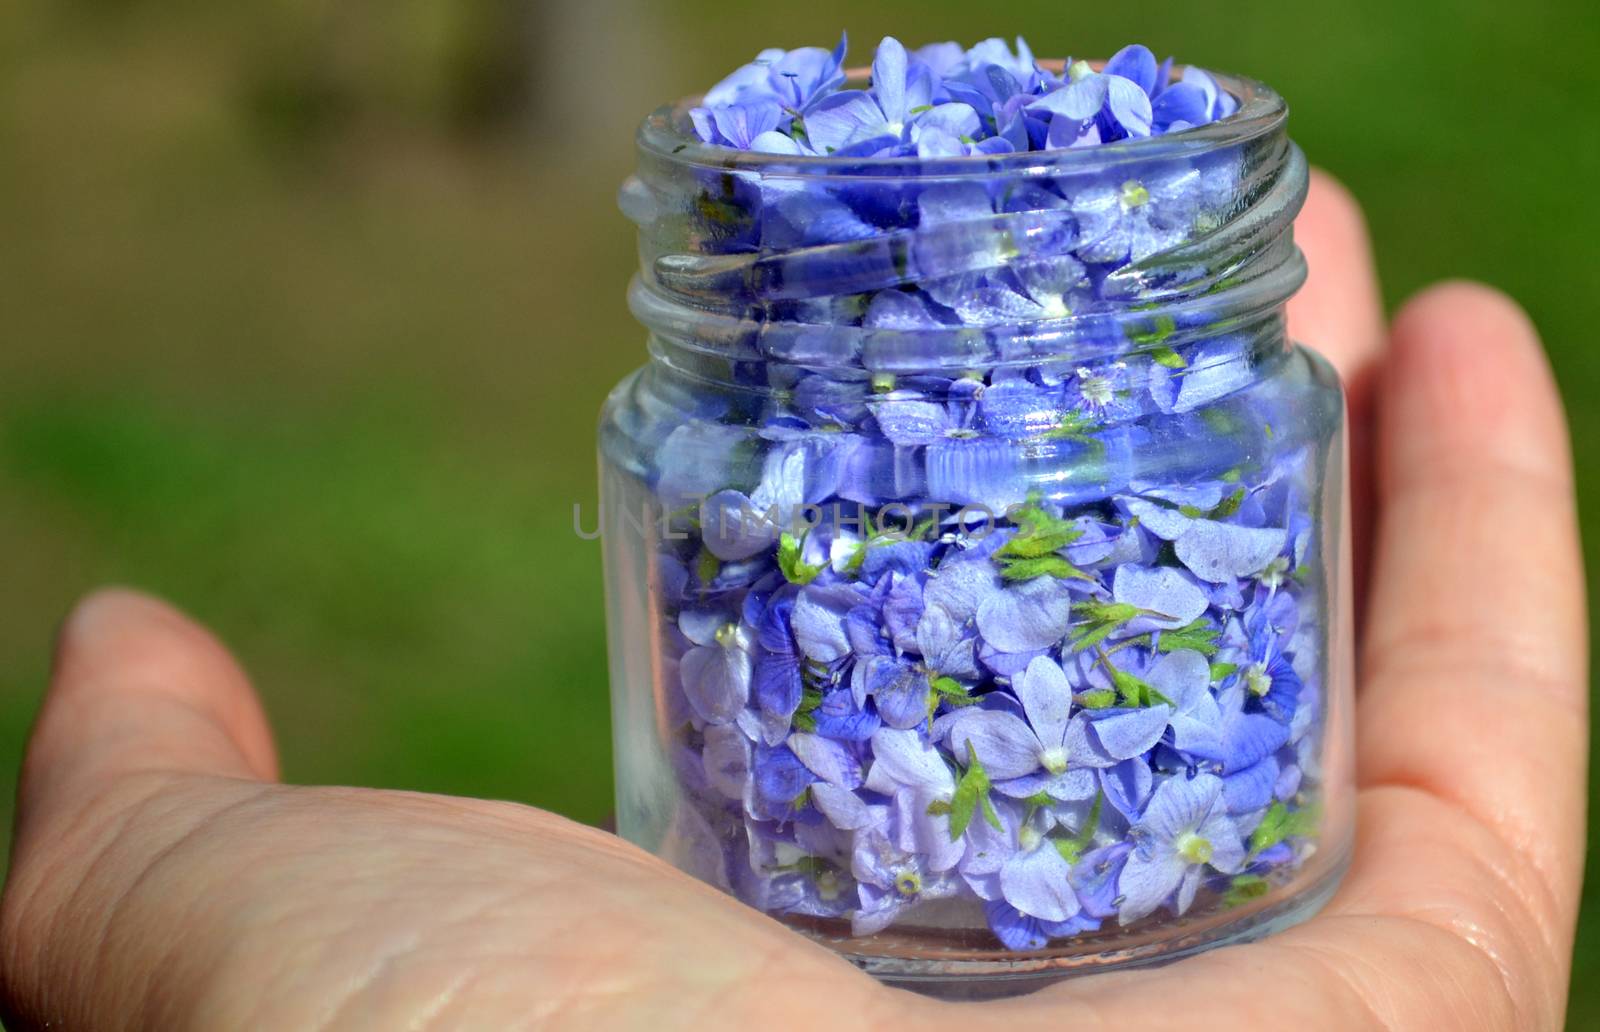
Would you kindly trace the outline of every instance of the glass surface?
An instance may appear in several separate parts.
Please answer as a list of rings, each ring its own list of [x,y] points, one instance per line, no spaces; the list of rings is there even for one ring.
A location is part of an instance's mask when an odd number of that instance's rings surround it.
[[[1282,102],[1260,85],[1229,79],[1241,112],[1201,130],[1077,151],[931,162],[774,158],[701,147],[683,134],[683,108],[660,111],[640,131],[640,170],[622,189],[623,210],[640,225],[641,268],[629,300],[649,331],[650,363],[615,389],[600,422],[619,832],[631,840],[840,951],[881,978],[953,997],[1019,991],[1065,973],[1156,961],[1266,932],[1314,911],[1342,871],[1352,828],[1342,395],[1330,368],[1284,336],[1283,305],[1305,274],[1288,229],[1305,191],[1305,162],[1284,134]]]

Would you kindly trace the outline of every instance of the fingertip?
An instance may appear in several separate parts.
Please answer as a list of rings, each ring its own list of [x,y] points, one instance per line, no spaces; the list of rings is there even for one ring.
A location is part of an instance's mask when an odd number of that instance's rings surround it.
[[[1306,201],[1297,220],[1297,229],[1304,228],[1311,233],[1310,243],[1322,249],[1333,250],[1341,247],[1363,253],[1369,249],[1370,242],[1368,228],[1363,209],[1351,190],[1333,174],[1321,168],[1312,168]]]
[[[1517,302],[1496,288],[1471,280],[1452,280],[1436,284],[1416,294],[1401,307],[1394,320],[1393,334],[1410,347],[1432,347],[1447,348],[1484,339],[1517,348],[1533,350],[1543,358],[1537,331],[1528,315]]]
[[[170,604],[126,587],[102,588],[84,597],[63,621],[58,637],[52,680],[29,745],[22,786],[24,798],[37,795],[40,788],[71,782],[85,775],[111,778],[128,769],[180,771],[264,779],[277,777],[276,757],[265,715],[247,677],[218,639]]]
[[[1294,223],[1294,240],[1306,259],[1307,279],[1300,291],[1288,302],[1287,313],[1290,336],[1324,355],[1340,373],[1347,389],[1354,418],[1364,419],[1372,371],[1386,343],[1383,309],[1364,216],[1359,203],[1347,188],[1327,172],[1313,169],[1306,201]]]
[[[1420,463],[1448,459],[1445,449],[1466,460],[1486,449],[1511,464],[1564,485],[1571,480],[1570,449],[1562,402],[1536,328],[1519,304],[1495,288],[1469,281],[1452,281],[1428,288],[1407,302],[1395,317],[1384,416],[1388,475],[1396,475],[1396,463],[1413,472]]]

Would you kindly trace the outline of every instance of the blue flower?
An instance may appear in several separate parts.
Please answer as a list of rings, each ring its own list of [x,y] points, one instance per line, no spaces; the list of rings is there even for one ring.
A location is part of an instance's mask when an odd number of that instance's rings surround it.
[[[1221,780],[1205,773],[1195,777],[1173,777],[1159,784],[1140,822],[1130,832],[1135,844],[1117,881],[1123,899],[1118,914],[1121,924],[1129,924],[1170,903],[1179,915],[1188,911],[1207,868],[1229,875],[1241,869],[1246,853],[1241,835],[1223,806]]]
[[[1113,71],[1096,72],[1086,62],[1078,61],[1069,66],[1067,80],[1057,88],[1031,101],[1028,106],[1028,112],[1048,120],[1048,147],[1063,148],[1108,142],[1129,137],[1150,136],[1152,131],[1152,108],[1149,95],[1139,83]]]
[[[1022,716],[1002,709],[973,709],[957,717],[949,732],[950,748],[957,755],[965,755],[969,747],[973,749],[991,776],[1001,782],[1025,776],[1043,769],[1055,780],[1043,788],[1071,792],[1059,798],[1084,798],[1077,790],[1065,788],[1070,758],[1066,742],[1072,706],[1072,690],[1059,664],[1044,656],[1033,658],[1022,675],[1014,680],[1013,688],[1022,708]]]
[[[859,884],[858,906],[852,914],[852,932],[857,935],[869,935],[882,930],[901,916],[907,910],[925,902],[952,897],[960,893],[961,883],[950,867],[935,867],[933,855],[914,848],[906,848],[888,833],[888,825],[892,819],[886,807],[873,807],[880,817],[856,833],[851,869]]]
[[[690,113],[697,132],[704,142],[746,150],[768,151],[776,148],[781,151],[795,147],[793,140],[785,134],[777,131],[779,126],[793,120],[776,101],[755,100],[710,108],[698,106]],[[779,141],[767,140],[769,136],[779,137]]]
[[[893,800],[885,815],[897,830],[897,838],[903,848],[916,850],[930,871],[945,872],[956,866],[965,851],[964,834],[952,835],[951,812],[957,788],[956,777],[940,752],[919,731],[883,727],[871,739],[873,762],[867,773],[865,787]]]
[[[840,91],[821,102],[804,118],[805,135],[812,149],[818,154],[867,155],[898,149],[904,142],[916,143],[923,132],[930,134],[930,145],[935,153],[944,152],[949,142],[979,131],[978,115],[966,103],[933,104],[936,80],[929,67],[912,59],[898,41],[888,36],[880,44],[873,64],[871,89]]]
[[[1141,495],[1118,499],[1131,516],[1138,518],[1140,526],[1162,540],[1173,542],[1175,555],[1200,580],[1215,584],[1261,572],[1281,553],[1287,543],[1286,527],[1247,527],[1232,520],[1212,518],[1224,506],[1239,507],[1238,499],[1227,501],[1232,493],[1242,490],[1220,482],[1181,488],[1149,489]]]
[[[1238,667],[1236,676],[1245,689],[1249,700],[1262,711],[1284,724],[1289,724],[1294,717],[1303,685],[1286,648],[1298,620],[1298,610],[1293,598],[1285,592],[1257,589],[1259,600],[1245,615],[1241,625],[1236,625],[1231,634],[1235,639],[1242,635],[1242,644],[1224,655]]]
[[[1054,922],[1026,915],[1002,899],[985,903],[985,916],[990,929],[1006,948],[1015,951],[1030,951],[1044,949],[1052,939],[1072,936],[1099,929],[1099,920],[1079,913],[1066,920]]]
[[[1221,90],[1209,74],[1198,68],[1190,66],[1183,71],[1181,81],[1170,85],[1154,95],[1152,120],[1155,131],[1165,133],[1203,125],[1232,114],[1237,108],[1237,102],[1225,91]]]
[[[695,714],[708,723],[725,724],[732,722],[748,701],[752,672],[752,634],[750,629],[727,614],[714,610],[686,610],[679,616],[679,628],[693,645],[679,661],[680,682]]]
[[[704,97],[705,107],[715,108],[756,101],[774,101],[792,113],[803,114],[820,99],[838,88],[844,82],[843,63],[847,48],[847,37],[843,35],[832,53],[816,46],[787,51],[775,48],[762,51],[754,61],[737,70],[707,92]]]
[[[640,427],[662,443],[637,472],[686,535],[660,540],[650,585],[661,614],[665,754],[684,801],[672,824],[672,860],[768,911],[851,920],[854,932],[871,935],[939,900],[953,903],[927,919],[970,921],[980,904],[994,937],[1014,951],[1192,906],[1201,886],[1293,868],[1307,851],[1280,841],[1247,852],[1246,836],[1320,792],[1323,641],[1320,592],[1314,456],[1269,444],[1263,425],[1212,427],[1254,376],[1246,334],[1217,332],[1208,314],[1119,316],[1152,296],[1201,289],[1194,269],[1168,253],[1238,215],[1239,153],[1173,146],[1155,160],[1042,166],[1029,176],[808,176],[705,167],[684,211],[689,247],[717,259],[692,269],[657,268],[663,287],[715,297],[732,391],[697,391],[690,419],[641,412]],[[925,159],[1085,146],[1179,131],[1227,117],[1237,105],[1210,75],[1126,46],[1099,70],[1074,61],[1061,76],[1039,68],[1024,41],[905,48],[889,37],[876,50],[870,87],[845,90],[844,48],[767,51],[714,87],[687,120],[706,145],[778,154]],[[1195,433],[1209,443],[1159,467],[1150,444]]]

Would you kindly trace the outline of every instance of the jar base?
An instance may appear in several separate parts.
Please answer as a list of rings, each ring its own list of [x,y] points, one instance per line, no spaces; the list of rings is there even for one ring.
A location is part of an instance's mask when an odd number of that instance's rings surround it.
[[[1035,953],[1013,954],[914,944],[907,939],[870,952],[861,948],[869,941],[828,934],[816,925],[800,926],[799,930],[834,950],[869,975],[890,986],[949,1001],[976,1001],[1025,995],[1067,978],[1161,965],[1219,947],[1256,941],[1312,918],[1334,894],[1349,863],[1350,849],[1345,849],[1288,885],[1284,898],[1201,918],[1168,922],[1142,935],[1119,936],[1113,941],[1087,941]]]

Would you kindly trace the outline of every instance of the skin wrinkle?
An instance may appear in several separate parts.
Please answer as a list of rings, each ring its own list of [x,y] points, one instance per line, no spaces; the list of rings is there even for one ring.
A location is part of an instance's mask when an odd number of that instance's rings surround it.
[[[1519,1029],[1539,1026],[1521,1019],[1525,1009],[1521,1002],[1520,996],[1513,988],[1514,975],[1500,964],[1495,956],[1482,950],[1474,943],[1459,936],[1454,929],[1413,915],[1388,915],[1384,920],[1410,922],[1446,935],[1446,941],[1465,946],[1495,972],[1497,985],[1500,991],[1499,1000],[1514,1019],[1498,1027]]]
[[[1497,668],[1495,681],[1510,680],[1519,686],[1519,691],[1526,687],[1550,689],[1538,694],[1541,700],[1562,707],[1564,716],[1587,719],[1589,709],[1586,696],[1576,690],[1570,673],[1539,664],[1531,649],[1503,643],[1492,649],[1477,645],[1459,650],[1441,647],[1453,634],[1458,641],[1463,630],[1458,627],[1452,631],[1444,622],[1430,621],[1419,625],[1418,633],[1379,642],[1369,642],[1370,656],[1367,666],[1381,672],[1367,677],[1368,687],[1387,681],[1407,682],[1407,674],[1427,672],[1430,680],[1435,671],[1447,676],[1459,674],[1462,679],[1482,679],[1486,660],[1493,656],[1496,664],[1512,663],[1509,677],[1502,678]]]
[[[1387,972],[1370,962],[1367,957],[1323,943],[1297,942],[1282,945],[1285,949],[1300,953],[1333,979],[1344,995],[1369,1020],[1357,1026],[1342,1023],[1344,1027],[1366,1027],[1398,1030],[1392,1005],[1385,1006],[1371,996],[1374,987],[1388,985]],[[1365,970],[1371,974],[1365,979],[1356,979],[1355,972]],[[1364,922],[1388,920],[1384,917],[1358,918]],[[1325,1027],[1339,1028],[1342,1024],[1331,1024]]]
[[[1518,817],[1512,808],[1522,792],[1540,791],[1540,778],[1533,776],[1510,783],[1504,781],[1488,786],[1481,784],[1485,778],[1493,778],[1493,771],[1477,771],[1463,784],[1441,776],[1425,754],[1418,757],[1396,757],[1384,763],[1364,779],[1364,783],[1376,787],[1387,785],[1405,785],[1425,790],[1471,814],[1483,825],[1495,828],[1498,841],[1512,852],[1522,855],[1552,889],[1568,881],[1557,874],[1568,845],[1564,840],[1570,836],[1548,829],[1548,817]],[[1492,786],[1496,794],[1486,801],[1472,793]],[[1550,732],[1560,736],[1563,727],[1551,725]]]
[[[1487,836],[1510,856],[1522,855],[1520,844],[1515,840],[1506,837],[1500,827],[1480,815],[1452,795],[1443,793],[1426,778],[1424,784],[1391,775],[1381,780],[1369,781],[1363,785],[1361,795],[1379,791],[1395,791],[1415,793],[1417,799],[1444,806]],[[1505,868],[1489,865],[1497,880],[1514,895],[1530,917],[1552,915],[1560,912],[1561,906],[1549,874],[1538,865],[1534,865],[1534,876],[1528,884]]]
[[[1469,847],[1458,851],[1483,869],[1484,873],[1505,889],[1525,912],[1521,921],[1512,918],[1509,923],[1518,928],[1531,924],[1538,928],[1550,923],[1544,915],[1559,912],[1559,904],[1542,877],[1535,876],[1527,886],[1515,874],[1511,867],[1491,862],[1492,851],[1477,847]],[[1442,807],[1452,812],[1442,817],[1441,827],[1452,829],[1456,834],[1475,833],[1493,843],[1503,851],[1508,847],[1496,830],[1469,812],[1461,811],[1458,804],[1425,789],[1406,784],[1372,785],[1363,788],[1361,796],[1368,799],[1372,793],[1399,793],[1424,806]],[[1501,900],[1491,897],[1490,904],[1504,913]],[[1505,855],[1515,856],[1514,850]],[[1461,819],[1454,819],[1457,812]]]
[[[51,917],[43,922],[27,922],[50,930],[36,943],[35,953],[46,954],[53,951],[54,941],[50,934],[59,930],[58,915],[62,913],[83,913],[85,909],[77,905],[85,893],[90,890],[102,868],[116,854],[116,850],[138,818],[153,801],[160,797],[171,782],[170,776],[160,776],[154,789],[141,795],[131,803],[112,810],[115,825],[102,831],[87,865],[65,900],[55,903],[46,899],[42,902]],[[42,864],[36,853],[42,851],[48,855],[51,843],[47,842],[24,855],[18,852],[8,877],[4,903],[9,917],[4,923],[6,939],[21,939],[21,916],[29,913],[37,905],[47,883],[32,876],[37,872],[54,870],[55,864]],[[56,842],[70,841],[83,825],[91,824],[91,819],[102,819],[101,802],[92,796],[89,804],[70,814],[67,826],[56,834]],[[126,783],[105,786],[100,795],[101,799],[114,796],[127,789]],[[31,891],[18,902],[13,899],[16,885],[31,883]],[[10,955],[15,951],[9,944],[6,953]],[[109,921],[102,923],[102,934]]]
[[[96,960],[98,970],[113,968],[108,952],[115,939],[118,926],[130,919],[128,907],[137,900],[141,891],[163,867],[180,861],[185,850],[203,841],[205,835],[214,832],[215,826],[233,812],[247,808],[270,793],[270,786],[256,786],[254,791],[198,818],[175,838],[143,863],[138,873],[116,893],[104,909],[106,917],[97,940]],[[168,972],[169,964],[146,965],[145,978],[148,984]],[[169,961],[182,946],[182,936],[174,935],[166,940],[164,955]],[[161,999],[162,995],[147,987],[144,997],[149,1005]]]

